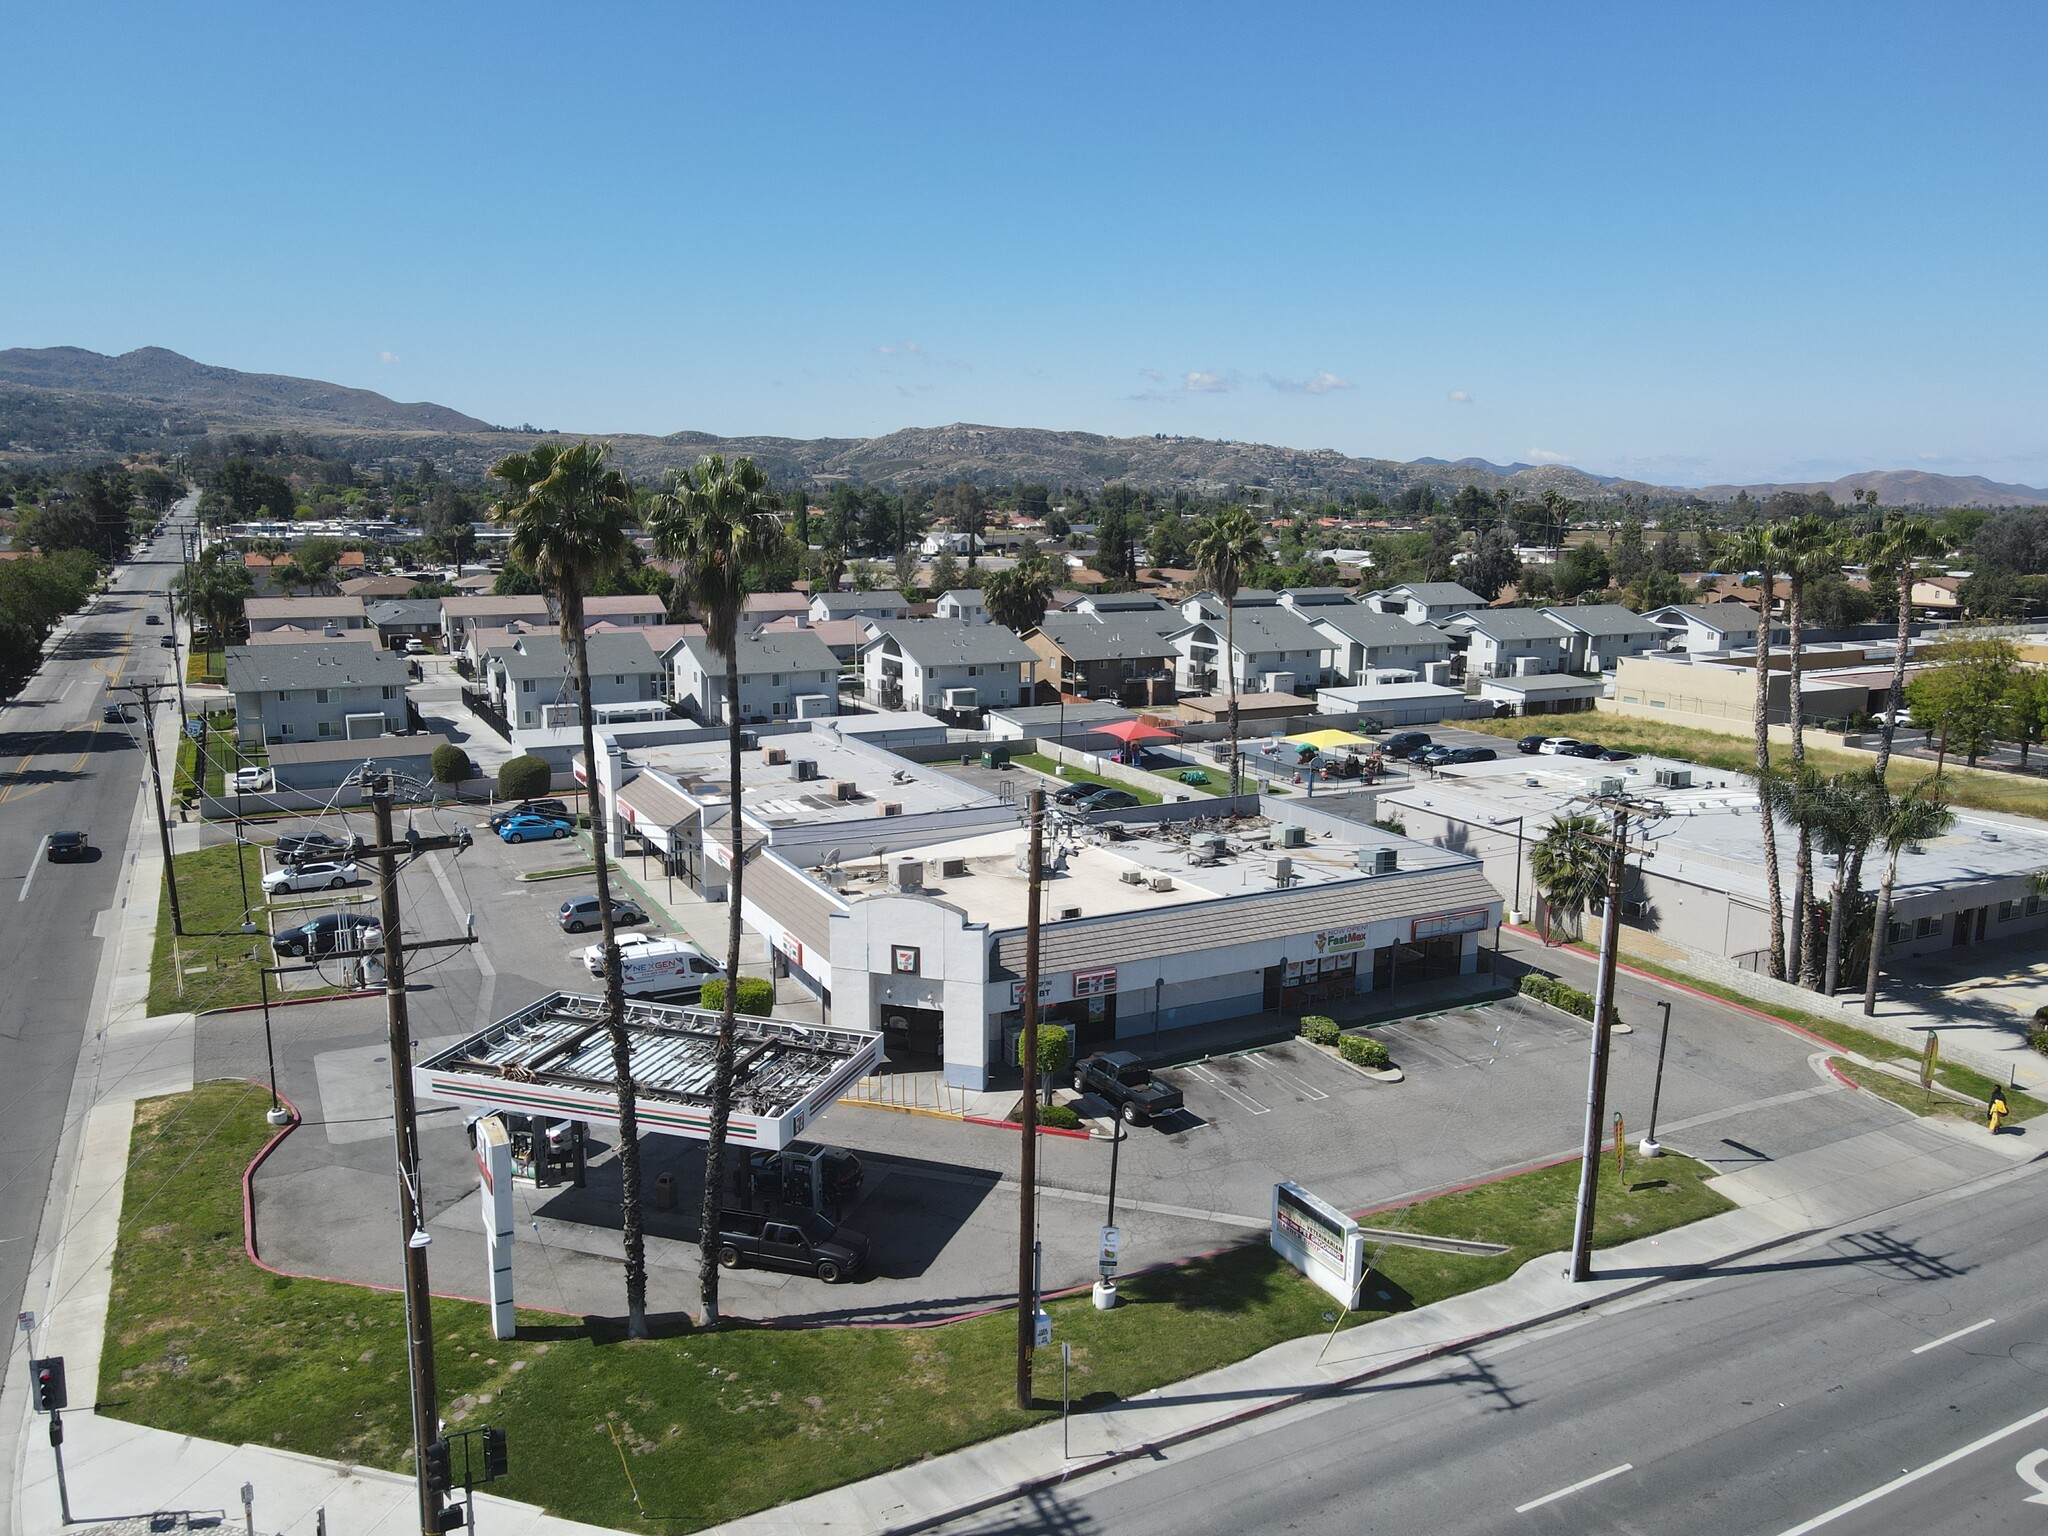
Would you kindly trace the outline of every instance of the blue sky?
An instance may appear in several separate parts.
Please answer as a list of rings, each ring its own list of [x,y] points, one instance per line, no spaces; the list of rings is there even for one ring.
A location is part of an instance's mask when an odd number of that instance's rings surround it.
[[[1258,440],[1377,456],[1557,460],[1668,483],[1827,477],[1862,468],[1922,468],[2048,485],[2047,120],[2038,102],[2048,7],[2032,5],[1170,5],[66,6],[9,2],[0,345],[166,346],[213,364],[322,378],[563,430],[861,435],[953,421]]]

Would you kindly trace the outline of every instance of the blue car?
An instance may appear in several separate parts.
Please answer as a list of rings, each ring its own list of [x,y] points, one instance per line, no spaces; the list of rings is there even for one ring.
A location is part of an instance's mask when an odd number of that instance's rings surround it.
[[[510,817],[498,827],[498,834],[505,843],[521,843],[531,840],[567,838],[573,829],[568,821],[558,818],[528,814]]]

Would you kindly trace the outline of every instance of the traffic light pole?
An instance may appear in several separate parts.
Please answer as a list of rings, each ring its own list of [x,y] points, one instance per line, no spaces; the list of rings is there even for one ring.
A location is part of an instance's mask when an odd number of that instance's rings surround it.
[[[154,739],[153,722],[154,695],[164,684],[139,683],[120,685],[111,690],[136,694],[140,700],[156,808],[156,817],[162,847],[168,896],[173,922],[174,935],[185,936],[162,785],[162,778]]]

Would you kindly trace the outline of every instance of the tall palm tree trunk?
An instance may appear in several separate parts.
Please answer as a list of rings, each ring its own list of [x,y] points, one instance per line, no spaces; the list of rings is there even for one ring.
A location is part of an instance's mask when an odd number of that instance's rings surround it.
[[[1888,852],[1885,875],[1879,892],[1867,963],[1862,1009],[1865,1016],[1874,1016],[1876,995],[1882,953],[1886,943],[1898,864],[1902,849],[1901,845],[1891,847]]]
[[[1241,762],[1239,750],[1239,714],[1236,657],[1234,645],[1234,598],[1226,595],[1226,647],[1223,658],[1228,689],[1227,718],[1230,793],[1235,796],[1241,793]]]
[[[1860,898],[1860,889],[1850,883],[1852,853],[1845,849],[1837,856],[1837,866],[1831,891],[1831,905],[1826,941],[1825,963],[1822,978],[1824,996],[1834,997],[1838,986],[1841,958],[1850,901]],[[1852,857],[1860,861],[1861,850],[1857,849]]]
[[[1910,633],[1910,591],[1913,580],[1914,563],[1908,560],[1898,573],[1898,618],[1894,664],[1887,694],[1886,719],[1881,723],[1880,740],[1874,759],[1873,772],[1879,786],[1885,786],[1898,718],[1904,707],[1904,689]],[[1852,853],[1847,886],[1860,898],[1862,894],[1861,878],[1866,849],[1860,845]],[[1839,979],[1831,962],[1826,992],[1833,996]],[[1877,942],[1877,935],[1873,933],[1873,947]]]
[[[630,1041],[626,1028],[621,955],[616,940],[608,873],[609,824],[596,752],[591,682],[581,592],[564,592],[565,619],[573,624],[572,649],[576,665],[603,957],[606,1029],[609,1035],[618,1106],[621,1209],[629,1336],[647,1338],[646,1274],[635,1083],[632,1078]]]
[[[1786,944],[1783,897],[1777,851],[1774,811],[1765,789],[1771,770],[1769,730],[1769,632],[1773,590],[1772,574],[1767,570],[1761,578],[1763,622],[1759,631],[1755,676],[1754,742],[1762,842],[1766,882],[1770,937],[1769,974],[1780,981],[1786,977]]]
[[[1789,962],[1800,986],[1814,987],[1818,984],[1818,923],[1813,891],[1812,839],[1810,829],[1803,817],[1796,826],[1794,955]],[[1801,668],[1804,576],[1796,573],[1788,585],[1789,722],[1791,734],[1791,760],[1795,771],[1804,765],[1803,716]]]
[[[728,929],[725,985],[716,1038],[711,1113],[707,1139],[701,1233],[700,1284],[702,1327],[713,1328],[719,1323],[717,1244],[718,1214],[724,1190],[724,1162],[736,1058],[737,991],[740,977],[743,871],[741,793],[740,675],[734,648],[726,650],[725,700],[728,729],[729,840]]]

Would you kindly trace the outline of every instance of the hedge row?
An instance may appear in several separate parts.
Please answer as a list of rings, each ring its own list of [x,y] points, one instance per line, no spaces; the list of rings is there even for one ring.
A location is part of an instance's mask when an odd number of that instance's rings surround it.
[[[775,999],[775,985],[770,979],[742,976],[738,984],[736,1010],[738,1014],[762,1017],[771,1016]],[[704,982],[699,1007],[710,1010],[722,1009],[725,997],[725,979],[713,978]]]
[[[1385,1046],[1376,1040],[1368,1037],[1347,1035],[1342,1037],[1338,1043],[1338,1051],[1344,1060],[1367,1070],[1382,1071],[1388,1070],[1392,1064],[1390,1055]]]
[[[1520,992],[1589,1021],[1593,1020],[1595,1001],[1591,995],[1555,979],[1535,974],[1523,976],[1520,986]]]
[[[1341,1028],[1334,1019],[1327,1016],[1310,1015],[1301,1017],[1298,1036],[1314,1044],[1326,1046],[1335,1046],[1341,1037]]]

